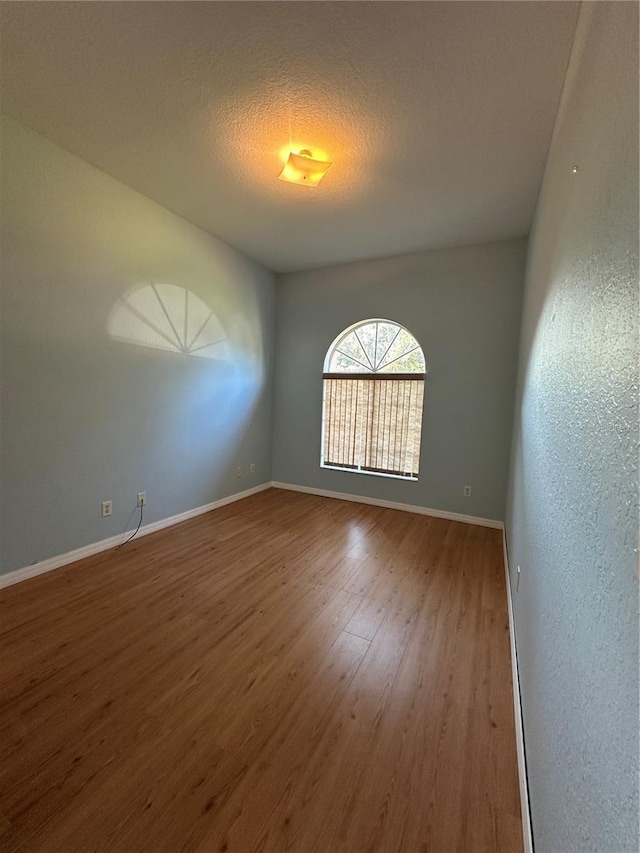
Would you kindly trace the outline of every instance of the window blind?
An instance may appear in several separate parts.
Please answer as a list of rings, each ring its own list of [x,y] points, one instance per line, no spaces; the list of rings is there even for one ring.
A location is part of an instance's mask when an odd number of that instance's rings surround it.
[[[417,478],[419,471],[419,458],[424,388],[424,373],[392,374],[338,374],[324,373],[323,465]]]

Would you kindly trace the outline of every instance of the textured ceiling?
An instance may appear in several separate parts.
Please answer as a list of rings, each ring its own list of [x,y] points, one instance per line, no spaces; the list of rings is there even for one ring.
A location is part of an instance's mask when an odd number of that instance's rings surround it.
[[[229,242],[278,272],[371,257],[507,238],[528,233],[541,180],[576,23],[578,4],[571,2],[231,2],[78,3],[0,2],[3,109],[10,115],[199,226]],[[324,153],[334,162],[321,185],[313,189],[277,181],[282,155],[290,146]]]

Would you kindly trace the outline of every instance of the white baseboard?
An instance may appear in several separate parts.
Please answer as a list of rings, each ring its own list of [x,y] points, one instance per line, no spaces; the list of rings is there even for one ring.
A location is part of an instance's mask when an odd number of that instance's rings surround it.
[[[127,538],[134,530],[123,533],[51,558],[47,559],[8,573],[0,575],[0,589],[4,588],[117,546]],[[242,499],[271,487],[272,483],[266,482],[250,489],[222,498],[210,503],[149,524],[143,525],[137,533],[137,537],[144,536]]]
[[[509,630],[511,649],[513,696],[519,783],[524,849],[524,853],[533,853],[533,844],[527,779],[522,716],[518,665],[509,568],[506,538],[506,532],[503,528],[503,548],[508,609]]]
[[[136,536],[141,537],[205,513],[272,487],[399,510],[498,529],[504,529],[503,521],[487,519],[413,505],[296,485],[277,482],[268,482],[236,494],[225,497],[213,502],[158,521],[142,526]],[[0,575],[0,589],[4,588],[117,546],[134,531],[130,530],[123,533],[82,547],[5,574]]]
[[[289,490],[326,497],[377,506],[424,515],[476,525],[503,530],[505,525],[502,521],[477,517],[441,510],[428,508],[380,499],[372,498],[298,485],[278,482],[271,482],[274,488]]]

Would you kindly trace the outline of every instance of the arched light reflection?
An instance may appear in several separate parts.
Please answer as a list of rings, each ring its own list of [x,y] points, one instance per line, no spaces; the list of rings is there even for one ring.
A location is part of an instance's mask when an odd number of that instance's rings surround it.
[[[110,313],[107,326],[109,336],[114,339],[149,347],[207,359],[226,360],[230,357],[227,337],[220,321],[214,312],[198,295],[183,287],[165,283],[146,282],[137,286],[117,300]]]

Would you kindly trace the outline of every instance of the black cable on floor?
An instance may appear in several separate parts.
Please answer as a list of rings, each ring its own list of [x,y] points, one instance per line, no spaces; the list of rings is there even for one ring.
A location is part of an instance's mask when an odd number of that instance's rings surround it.
[[[140,529],[143,518],[143,512],[144,504],[140,504],[140,516],[138,524],[136,529],[127,540],[119,544],[114,550],[118,550],[123,547],[127,544],[136,536]]]

